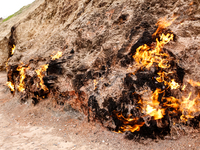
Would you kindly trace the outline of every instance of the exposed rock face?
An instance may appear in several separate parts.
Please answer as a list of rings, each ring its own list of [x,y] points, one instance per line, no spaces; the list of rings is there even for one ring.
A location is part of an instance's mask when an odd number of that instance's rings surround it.
[[[0,61],[1,59],[0,64],[0,70],[5,70],[6,60],[7,62],[9,51],[8,44],[8,40],[9,39],[5,38],[4,39],[0,41]]]
[[[165,48],[173,59],[174,67],[179,77],[176,77],[177,81],[182,85],[189,79],[200,81],[199,65],[200,61],[200,20],[199,1],[180,1],[172,0],[168,1],[146,0],[141,1],[113,0],[75,0],[71,1],[61,0],[45,0],[38,8],[14,26],[13,37],[16,47],[14,55],[9,59],[8,66],[8,79],[14,83],[16,87],[20,84],[20,75],[18,66],[26,67],[25,91],[21,92],[22,100],[33,99],[34,104],[38,102],[43,98],[51,98],[56,100],[58,104],[70,106],[83,112],[89,115],[88,119],[97,118],[106,126],[115,129],[120,127],[119,121],[114,117],[113,111],[119,111],[125,116],[130,113],[135,116],[140,116],[141,112],[136,109],[136,104],[140,96],[139,92],[145,87],[150,88],[152,92],[161,85],[156,85],[154,81],[145,81],[156,76],[156,68],[153,68],[149,71],[145,70],[133,75],[134,69],[130,67],[135,65],[133,57],[138,47],[144,44],[150,45],[155,39],[152,39],[152,35],[157,29],[156,24],[159,18],[178,16],[174,23],[164,31],[174,32],[175,38],[171,43],[167,44]],[[41,86],[37,86],[41,81],[37,76],[36,70],[40,69],[44,64],[49,64],[47,71],[42,71],[44,83],[48,90],[44,90]],[[51,56],[57,53],[58,50],[64,54],[58,59],[52,60]],[[178,90],[174,95],[180,95]],[[194,89],[198,92],[198,87]],[[138,95],[133,95],[136,91]],[[184,92],[187,95],[189,91]]]

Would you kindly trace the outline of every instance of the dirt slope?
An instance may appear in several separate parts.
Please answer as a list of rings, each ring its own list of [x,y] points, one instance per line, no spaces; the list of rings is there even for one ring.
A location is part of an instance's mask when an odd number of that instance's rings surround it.
[[[2,109],[6,112],[11,108],[14,116],[20,112],[21,119],[33,119],[32,124],[43,125],[42,118],[49,125],[58,126],[57,122],[51,123],[48,118],[51,118],[52,113],[60,119],[69,118],[78,125],[73,128],[69,127],[66,131],[72,131],[72,137],[70,142],[76,143],[79,138],[83,137],[80,144],[86,135],[92,135],[86,141],[96,148],[98,144],[103,147],[127,149],[136,144],[136,148],[147,149],[149,145],[140,144],[127,140],[119,134],[113,132],[121,132],[125,126],[126,131],[138,124],[142,129],[132,133],[126,132],[126,137],[133,140],[144,139],[165,139],[164,142],[159,140],[156,144],[150,140],[150,145],[155,149],[159,148],[166,143],[166,148],[183,146],[193,145],[193,148],[198,148],[199,133],[195,133],[193,140],[189,143],[193,136],[186,136],[187,141],[181,136],[195,132],[199,132],[200,120],[199,111],[195,112],[194,110],[199,110],[200,92],[199,86],[200,78],[199,66],[200,60],[200,29],[200,6],[199,1],[195,0],[186,1],[182,0],[178,1],[172,0],[168,1],[146,0],[141,1],[123,0],[80,0],[36,0],[28,10],[1,25],[0,33],[1,37],[0,50],[2,58],[1,66],[2,70],[6,68],[5,63],[8,57],[7,75],[8,81],[14,85],[13,100],[2,104]],[[161,41],[161,33],[173,35],[173,39],[164,46],[160,55],[163,59],[153,62],[151,67],[147,69],[143,66],[138,67],[136,59],[142,55],[135,55],[139,47],[146,44],[149,48],[155,47],[156,40]],[[162,113],[162,118],[155,119],[155,116],[147,115],[143,108],[143,101],[151,99],[158,89],[158,96],[157,107]],[[171,100],[168,104],[167,98],[175,97],[176,105],[187,98],[192,91],[191,99],[195,99],[196,109],[187,106],[181,110],[182,105],[174,109]],[[170,26],[164,27],[156,33],[159,27],[157,23],[160,18],[165,18],[169,21],[176,18]],[[169,87],[167,83],[171,83],[171,78],[175,80],[179,86],[174,89]],[[58,52],[63,54],[57,59],[51,58]],[[179,139],[179,142],[169,141],[165,138],[174,139]],[[60,124],[70,126],[70,122],[64,121]],[[181,115],[186,117],[184,124],[180,119]],[[11,47],[16,46],[14,54],[11,54]],[[109,146],[103,136],[109,137]],[[32,130],[32,125],[26,126],[28,131]],[[30,115],[37,111],[36,117]],[[93,130],[85,130],[84,126]],[[62,131],[66,126],[60,126]],[[2,114],[3,119],[8,117]],[[55,134],[49,130],[50,135]],[[162,71],[166,72],[162,76]],[[190,114],[195,116],[190,118]],[[12,117],[12,113],[8,114]]]

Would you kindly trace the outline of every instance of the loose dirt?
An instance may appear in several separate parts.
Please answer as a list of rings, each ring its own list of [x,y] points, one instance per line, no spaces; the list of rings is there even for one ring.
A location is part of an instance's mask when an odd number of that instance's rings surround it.
[[[49,150],[53,149],[66,150],[73,150],[71,149],[83,150],[94,149],[99,150],[103,149],[116,150],[140,149],[145,150],[161,150],[159,149],[168,150],[184,150],[188,149],[195,150],[200,150],[200,135],[199,131],[191,128],[187,128],[187,134],[179,136],[177,139],[173,139],[175,136],[167,136],[166,139],[161,140],[145,139],[141,139],[139,142],[134,139],[130,140],[126,138],[126,134],[121,134],[110,131],[102,127],[100,123],[96,122],[92,122],[88,123],[86,116],[77,112],[69,110],[67,111],[62,108],[62,106],[53,105],[53,102],[47,99],[35,106],[32,105],[29,101],[21,105],[16,97],[14,98],[7,87],[5,86],[6,82],[6,73],[1,71],[0,76],[0,136],[0,149],[3,150],[17,150],[15,149],[22,150],[32,149],[37,150]]]

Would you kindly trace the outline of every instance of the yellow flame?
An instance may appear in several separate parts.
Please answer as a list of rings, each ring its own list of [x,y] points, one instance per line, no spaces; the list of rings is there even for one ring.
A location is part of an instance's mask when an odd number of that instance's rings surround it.
[[[161,68],[168,68],[171,66],[168,63],[169,59],[170,61],[170,57],[167,53],[163,53],[162,50],[165,44],[166,44],[171,40],[173,40],[173,34],[168,33],[167,35],[163,34],[161,36],[159,41],[157,37],[156,41],[156,45],[155,47],[153,46],[150,47],[145,44],[137,48],[136,51],[135,55],[133,57],[136,63],[137,68],[138,67],[142,67],[142,68],[146,67],[148,69],[155,63]]]
[[[93,81],[94,83],[94,89],[95,91],[97,87],[96,87],[98,83],[98,81],[94,79]]]
[[[20,82],[18,88],[19,91],[22,92],[25,90],[25,86],[24,79],[26,78],[25,73],[26,69],[30,69],[28,66],[28,68],[20,66],[17,68],[17,71],[20,71],[19,75],[20,73]]]
[[[58,59],[62,56],[62,52],[58,51],[56,55],[52,56],[52,60],[54,60]]]
[[[6,83],[7,85],[10,89],[10,90],[14,92],[15,91],[14,84],[10,81]]]
[[[173,89],[178,89],[180,86],[178,83],[177,84],[173,78],[170,83],[168,83],[170,88]]]
[[[164,113],[165,115],[165,110],[163,109],[158,109],[151,107],[153,106],[147,105],[146,112],[148,115],[153,116],[155,120],[157,120],[163,118]]]
[[[15,50],[15,47],[17,46],[13,45],[13,47],[11,51],[11,55],[13,55]]]
[[[182,89],[180,90],[184,91],[186,87],[186,85],[183,85]]]
[[[36,70],[36,72],[38,76],[38,77],[40,80],[40,87],[45,91],[49,90],[48,89],[44,84],[43,77],[45,76],[44,73],[48,68],[49,64],[44,64],[46,65],[42,65],[41,68]]]
[[[153,116],[155,120],[163,118],[164,113],[165,115],[165,110],[160,108],[160,104],[159,106],[160,102],[158,101],[159,95],[160,94],[164,92],[160,91],[162,90],[157,88],[152,94],[151,98],[152,99],[148,101],[144,101],[143,104],[144,105],[143,110],[147,115]]]
[[[183,96],[182,99],[182,101],[180,105],[180,110],[182,111],[182,115],[181,118],[183,121],[187,121],[188,118],[194,118],[194,113],[199,112],[200,110],[200,104],[199,102],[200,98],[200,94],[197,95],[196,98],[195,98],[192,100],[190,100],[190,98],[192,94],[192,92],[190,92],[188,97],[187,98]]]

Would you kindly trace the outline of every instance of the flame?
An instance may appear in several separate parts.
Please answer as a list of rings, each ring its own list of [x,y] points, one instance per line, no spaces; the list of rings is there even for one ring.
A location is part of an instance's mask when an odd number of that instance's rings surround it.
[[[160,19],[156,25],[158,25],[157,31],[152,35],[155,36],[159,34],[159,38],[156,38],[156,43],[149,45],[145,44],[140,46],[136,49],[136,53],[133,56],[135,63],[136,71],[140,69],[148,69],[152,66],[156,67],[159,71],[157,73],[158,77],[154,78],[159,82],[162,83],[167,87],[164,89],[169,89],[173,90],[178,89],[181,91],[185,90],[186,85],[179,85],[175,80],[170,78],[169,75],[170,74],[174,75],[175,71],[171,71],[167,72],[163,70],[170,68],[172,66],[168,63],[171,59],[168,53],[165,53],[163,49],[166,44],[173,40],[174,36],[172,33],[162,34],[161,35],[161,31],[165,28],[171,25],[172,23],[177,17],[176,17],[168,21],[166,18]],[[141,106],[137,108],[142,109],[143,115],[140,117],[148,116],[152,116],[154,120],[158,120],[163,118],[167,109],[169,115],[173,114],[177,114],[182,121],[186,121],[190,118],[194,118],[195,114],[200,111],[200,91],[195,98],[191,100],[192,93],[191,91],[188,97],[181,96],[183,97],[179,99],[172,96],[165,97],[165,91],[158,88],[152,93],[150,98],[144,98],[139,100],[138,104]],[[138,122],[139,118],[134,118],[130,116],[126,118],[121,114],[117,112],[116,117],[124,123],[120,128],[119,132],[128,131],[134,132],[135,131],[139,131],[144,122]],[[200,82],[198,82],[191,80],[186,81],[193,86],[200,86]],[[181,115],[179,115],[180,113],[181,111]]]
[[[25,86],[24,79],[26,78],[25,73],[26,69],[30,69],[28,66],[28,68],[20,66],[18,66],[17,71],[20,71],[19,75],[20,73],[20,82],[18,88],[19,91],[22,92],[25,90]]]
[[[156,41],[156,45],[155,47],[153,46],[150,47],[145,44],[137,48],[136,51],[135,55],[133,57],[136,63],[136,67],[142,68],[146,67],[148,69],[155,63],[156,63],[158,67],[163,68],[168,68],[171,66],[168,63],[170,59],[170,57],[166,52],[165,54],[162,50],[165,44],[166,44],[171,40],[173,40],[173,34],[168,33],[167,35],[163,34],[160,37],[160,42],[157,37]]]
[[[175,19],[177,19],[178,15],[177,17],[173,17],[171,20],[167,20],[167,17],[161,18],[160,18],[156,24],[156,26],[158,26],[157,30],[156,31],[153,35],[154,36],[155,36],[161,31],[172,24]]]
[[[198,100],[200,100],[200,93],[192,100],[190,100],[190,98],[192,94],[192,92],[190,92],[188,97],[187,98],[183,96],[182,99],[182,101],[180,107],[181,112],[182,110],[182,114],[181,118],[183,121],[187,121],[188,118],[194,118],[194,113],[199,112],[200,110],[200,104]]]
[[[13,55],[15,50],[15,47],[17,46],[13,45],[13,47],[11,51],[11,55]]]
[[[36,72],[38,76],[38,77],[40,80],[40,84],[41,88],[45,91],[49,90],[48,89],[44,84],[43,77],[45,76],[44,73],[48,68],[49,64],[44,64],[46,65],[42,65],[41,68],[36,70]]]
[[[184,91],[186,87],[186,85],[183,85],[182,89],[180,90]]]
[[[200,86],[200,82],[197,82],[190,79],[191,80],[187,80],[187,82],[193,86]]]
[[[10,89],[10,90],[14,92],[15,91],[14,84],[10,81],[6,83],[7,85]]]
[[[164,113],[165,115],[165,110],[160,107],[160,102],[158,101],[159,95],[160,94],[164,92],[160,91],[162,90],[157,88],[152,94],[151,99],[147,101],[143,101],[143,112],[148,115],[152,116],[156,120],[163,118]]]
[[[172,107],[170,108],[175,108],[175,110],[178,110],[179,106],[179,99],[175,99],[177,98],[170,96],[172,97],[166,97],[167,102],[163,104],[163,106]]]
[[[94,90],[96,90],[98,82],[96,79],[93,80],[94,84]]]
[[[113,112],[119,120],[123,122],[123,125],[120,127],[118,132],[121,133],[127,131],[133,132],[135,131],[139,131],[140,129],[144,124],[144,122],[140,122],[139,119],[140,118],[131,118],[131,116],[130,116],[127,118],[126,118],[120,113],[115,111]]]
[[[56,55],[52,56],[52,60],[54,60],[58,59],[62,56],[62,52],[58,51]]]
[[[174,80],[173,78],[169,84],[170,88],[173,89],[177,89],[181,86],[179,84],[174,81]]]

